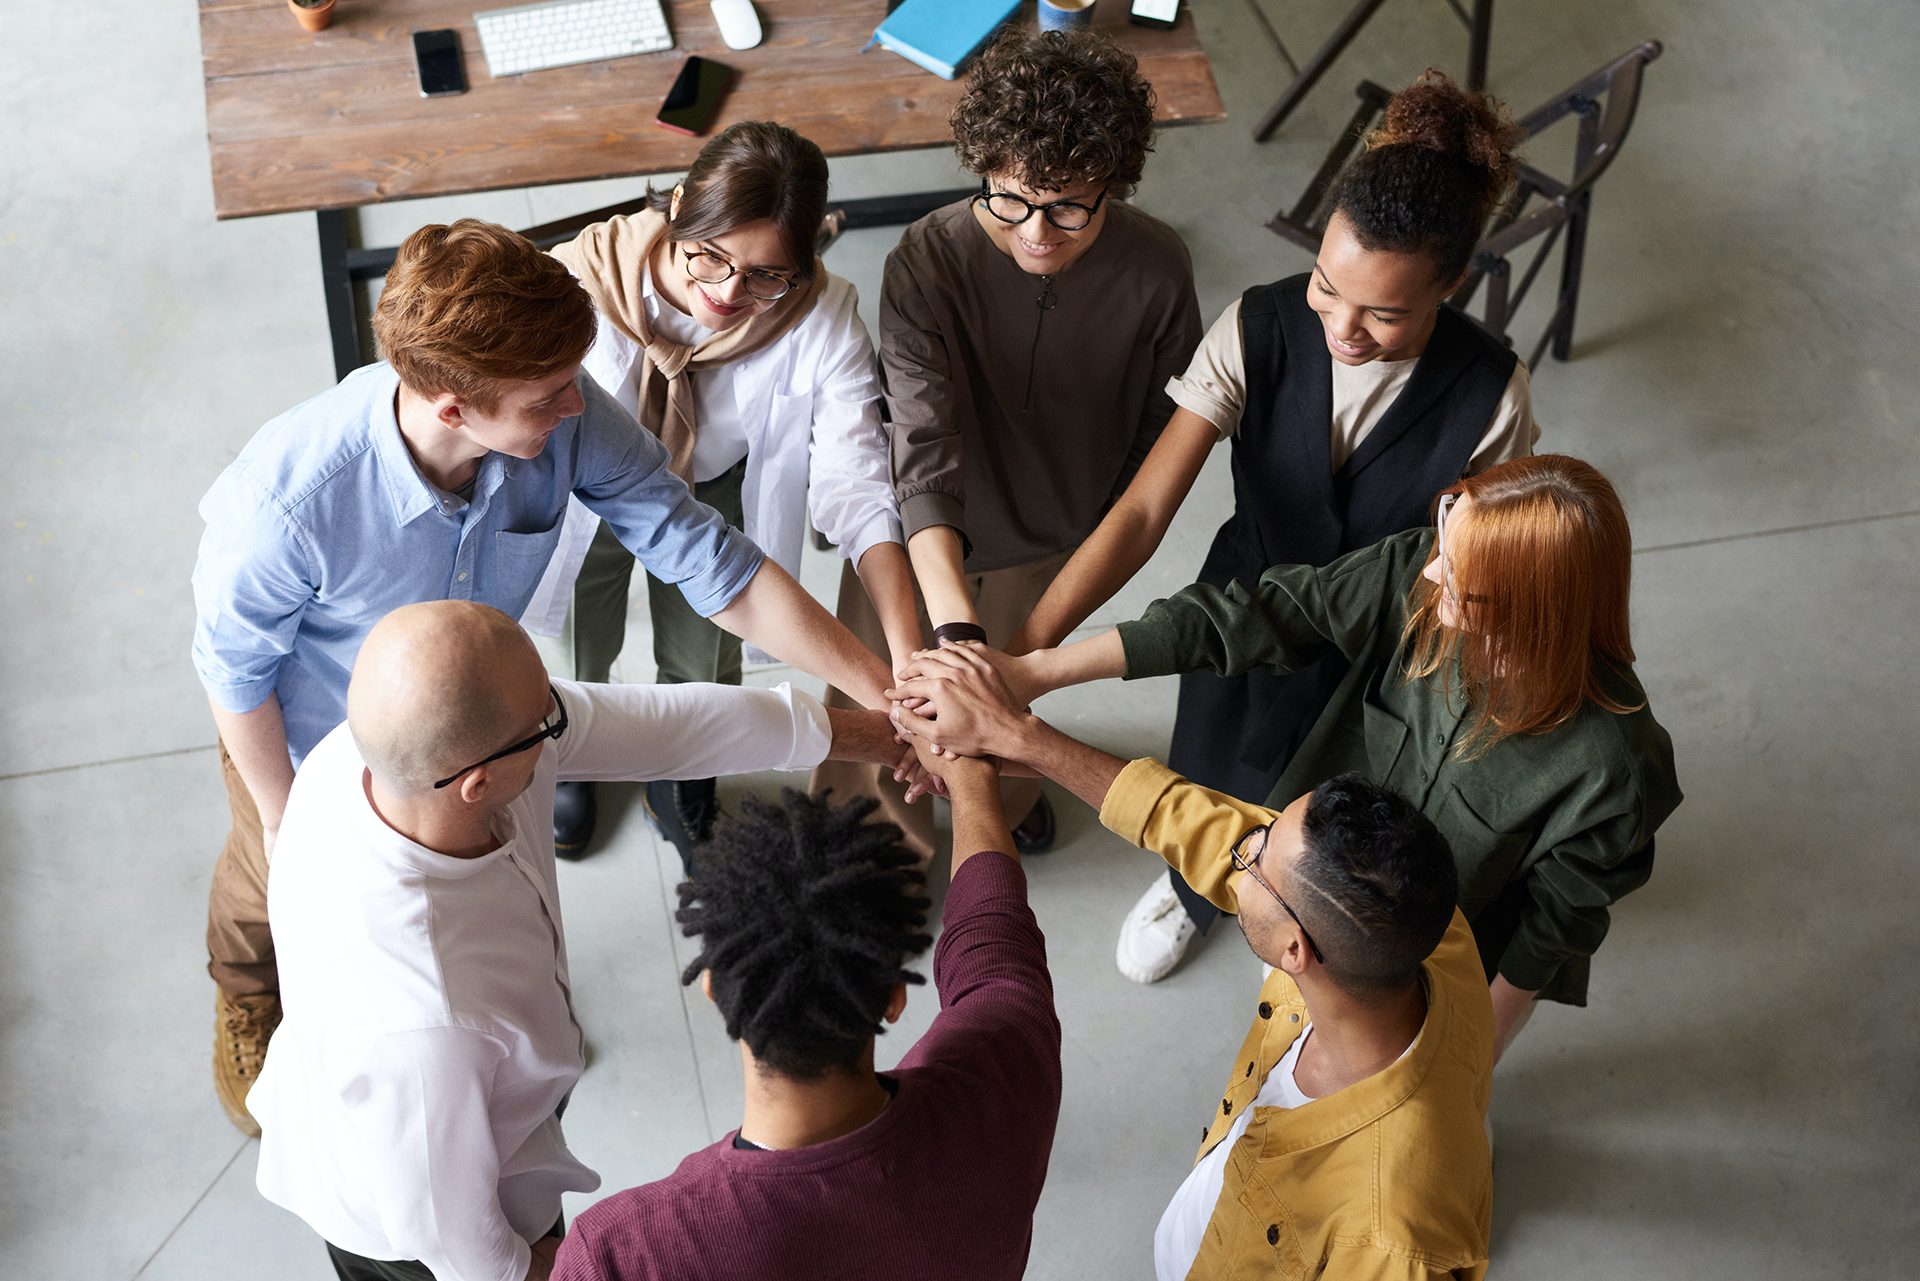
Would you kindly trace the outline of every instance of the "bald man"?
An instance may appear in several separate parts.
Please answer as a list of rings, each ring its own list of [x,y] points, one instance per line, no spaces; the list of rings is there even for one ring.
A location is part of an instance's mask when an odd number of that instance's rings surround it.
[[[600,1178],[568,1152],[559,1114],[583,1067],[583,1037],[573,1011],[555,871],[551,808],[558,780],[644,780],[811,768],[827,758],[887,762],[899,754],[883,713],[830,711],[802,692],[705,685],[598,685],[549,680],[530,639],[505,613],[473,602],[441,601],[403,607],[384,617],[360,648],[348,693],[348,720],[314,747],[293,784],[268,883],[286,1015],[247,1103],[262,1130],[257,1183],[262,1195],[302,1217],[326,1240],[338,1276],[351,1280],[515,1281],[546,1278],[558,1239],[562,1192],[595,1190]]]

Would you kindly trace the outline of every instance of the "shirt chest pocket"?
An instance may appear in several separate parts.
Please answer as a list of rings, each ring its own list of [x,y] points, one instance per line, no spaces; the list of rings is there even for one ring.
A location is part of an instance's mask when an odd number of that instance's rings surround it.
[[[1224,1274],[1233,1278],[1262,1279],[1281,1278],[1285,1281],[1304,1281],[1321,1273],[1322,1266],[1309,1266],[1300,1241],[1293,1214],[1278,1192],[1262,1177],[1256,1167],[1241,1188],[1236,1205],[1235,1243],[1220,1242],[1231,1263]],[[1221,1216],[1217,1215],[1207,1230],[1211,1236],[1221,1231]]]
[[[1440,805],[1431,817],[1450,844],[1459,873],[1459,904],[1470,920],[1479,909],[1496,898],[1504,887],[1524,873],[1525,858],[1535,838],[1531,832],[1502,832],[1483,819],[1457,787],[1448,787]]]
[[[564,522],[556,519],[550,528],[530,532],[496,531],[493,536],[493,552],[495,563],[495,580],[490,586],[488,602],[516,617],[524,610],[559,544]]]

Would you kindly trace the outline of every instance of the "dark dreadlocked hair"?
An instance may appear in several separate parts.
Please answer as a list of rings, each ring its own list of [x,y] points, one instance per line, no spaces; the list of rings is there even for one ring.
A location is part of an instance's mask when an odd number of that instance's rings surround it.
[[[744,797],[739,820],[722,819],[699,855],[699,879],[679,884],[677,920],[686,936],[702,938],[702,949],[681,975],[685,985],[710,971],[712,992],[730,1037],[744,1042],[761,1065],[795,1080],[815,1079],[831,1070],[854,1068],[877,1033],[895,984],[925,982],[903,964],[932,944],[924,929],[931,900],[922,894],[927,879],[895,824],[863,822],[879,803],[866,796],[836,808],[825,791],[818,797],[783,788],[781,807]]]

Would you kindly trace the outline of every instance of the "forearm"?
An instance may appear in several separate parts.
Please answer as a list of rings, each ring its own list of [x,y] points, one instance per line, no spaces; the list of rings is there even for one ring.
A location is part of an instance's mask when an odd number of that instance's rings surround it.
[[[1123,678],[1127,672],[1126,653],[1117,630],[1111,630],[1086,640],[1055,649],[1038,650],[1021,659],[1021,674],[1024,691],[1030,700],[1053,690],[1094,680]]]
[[[1158,549],[1172,520],[1220,435],[1212,423],[1185,408],[1176,409],[1145,461],[1108,514],[1060,572],[1006,651],[1015,654],[1055,646],[1132,579]]]
[[[1123,502],[1108,514],[1066,564],[1005,650],[1015,656],[1055,646],[1125,585],[1151,557],[1165,531],[1150,527],[1143,512]]]
[[[908,554],[931,620],[937,626],[952,622],[978,623],[977,615],[965,582],[963,546],[959,532],[951,526],[937,525],[920,530],[908,540]]]
[[[1490,983],[1490,992],[1495,1018],[1495,1062],[1502,1056],[1516,1027],[1528,1012],[1537,996],[1537,992],[1519,988],[1497,973]]]
[[[1019,727],[1009,738],[1004,756],[1028,766],[1067,789],[1097,811],[1101,809],[1114,782],[1127,765],[1127,761],[1076,740],[1029,713],[1022,717]]]
[[[888,663],[897,673],[914,651],[924,647],[916,605],[913,572],[905,548],[894,542],[876,543],[861,556],[856,572],[879,619],[889,647]]]
[[[278,832],[294,776],[278,693],[272,693],[258,706],[245,713],[233,713],[211,703],[219,736],[255,803],[264,829],[269,835]]]
[[[961,865],[974,854],[985,851],[996,851],[1018,860],[1002,804],[997,771],[991,763],[983,761],[954,762],[945,769],[944,776],[952,806],[952,873],[956,875]]]
[[[891,766],[897,765],[902,755],[902,747],[886,712],[870,710],[845,710],[830,707],[826,709],[832,731],[832,742],[827,759],[839,761],[870,763]]]
[[[746,586],[727,607],[714,614],[711,621],[777,658],[830,683],[867,707],[885,707],[882,691],[891,683],[886,664],[847,630],[776,563],[766,559]]]

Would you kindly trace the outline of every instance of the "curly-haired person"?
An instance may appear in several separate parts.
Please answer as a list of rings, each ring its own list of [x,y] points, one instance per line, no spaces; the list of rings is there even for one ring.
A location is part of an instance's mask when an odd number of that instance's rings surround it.
[[[1154,136],[1154,94],[1131,55],[1098,30],[1043,33],[1011,27],[979,57],[951,120],[960,163],[981,179],[979,195],[935,211],[907,229],[885,266],[879,315],[882,382],[890,418],[894,490],[924,608],[922,628],[1005,647],[1059,571],[1128,484],[1175,409],[1166,385],[1185,368],[1203,333],[1189,254],[1175,230],[1126,202],[1139,183]],[[829,767],[812,781],[841,795],[874,794],[923,858],[932,852],[932,811],[905,805],[899,785],[865,767]],[[1053,840],[1053,815],[1035,779],[1009,779],[1002,791],[1022,851],[1039,853]],[[880,654],[887,640],[856,582],[843,578],[840,617]]]
[[[953,803],[955,858],[933,970],[942,1012],[891,1073],[874,1071],[874,1037],[903,1012],[909,983],[922,981],[905,964],[927,947],[925,873],[892,824],[865,822],[876,802],[866,797],[841,806],[788,789],[780,807],[748,801],[742,822],[722,820],[699,856],[699,880],[679,886],[683,930],[702,944],[682,981],[699,981],[740,1046],[746,1085],[741,1125],[721,1141],[688,1157],[669,1178],[616,1194],[581,1214],[555,1260],[555,1281],[902,1278],[918,1281],[1011,1281],[1024,1273],[1061,1099],[1060,1033],[1042,935],[1026,900],[1026,884],[1001,807],[996,765],[984,760],[945,760],[926,752],[922,764],[943,777]]]

